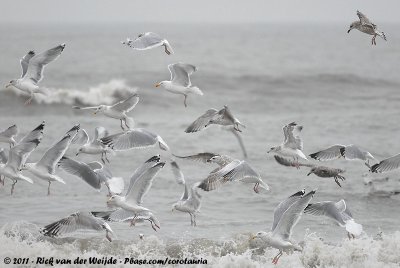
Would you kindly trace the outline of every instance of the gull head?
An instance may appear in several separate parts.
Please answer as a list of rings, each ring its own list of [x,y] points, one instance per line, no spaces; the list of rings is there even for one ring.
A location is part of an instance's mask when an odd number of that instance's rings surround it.
[[[272,233],[270,232],[259,231],[259,232],[252,236],[251,239],[252,240],[253,240],[257,239],[262,241],[268,243],[268,242],[270,239],[272,235]]]
[[[177,210],[178,206],[179,206],[178,201],[176,204],[175,202],[172,206],[172,210],[170,211],[175,212],[173,211]]]
[[[7,85],[6,83],[5,88],[7,88],[11,86],[16,86],[17,82],[17,80],[11,80]]]
[[[159,87],[161,86],[165,88],[167,88],[171,83],[171,81],[162,81],[160,82],[155,84],[155,87]]]
[[[104,112],[106,110],[107,106],[105,105],[100,105],[95,109],[94,114],[96,115],[98,113]]]
[[[357,28],[357,26],[359,22],[357,21],[352,23],[351,24],[347,32],[348,34],[352,29]]]
[[[125,199],[126,198],[119,195],[112,195],[107,201],[107,206],[111,208],[114,207],[120,207],[120,204],[124,203]]]
[[[20,171],[26,170],[30,170],[33,166],[35,164],[31,163],[25,163],[20,169]]]
[[[266,152],[269,153],[274,152],[278,152],[280,150],[280,146],[276,146],[278,147],[272,147]]]

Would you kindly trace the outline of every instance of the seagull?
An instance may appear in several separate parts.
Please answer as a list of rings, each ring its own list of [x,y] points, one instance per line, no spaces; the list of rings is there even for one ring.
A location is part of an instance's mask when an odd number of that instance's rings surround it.
[[[323,161],[338,159],[342,157],[347,160],[361,160],[365,162],[368,167],[369,165],[369,160],[375,160],[375,159],[370,152],[361,149],[357,146],[352,144],[350,145],[345,145],[335,144],[326,149],[308,155],[312,158],[316,160]]]
[[[311,191],[305,195],[305,189],[292,195],[278,205],[274,211],[274,218],[271,232],[267,232],[261,231],[251,238],[254,239],[259,239],[272,247],[279,249],[279,253],[274,258],[272,262],[273,264],[277,264],[284,251],[299,250],[299,251],[303,250],[291,240],[292,229],[296,225],[304,211],[304,210],[308,205],[316,191],[316,190]]]
[[[5,164],[0,164],[0,177],[3,176],[12,180],[13,182],[11,189],[11,195],[13,194],[15,185],[19,180],[23,180],[33,184],[33,182],[31,179],[22,175],[21,170],[22,167],[25,163],[31,152],[37,147],[41,140],[43,136],[43,131],[45,124],[44,120],[41,124],[29,133],[16,145],[10,149],[8,159]]]
[[[382,32],[378,31],[377,27],[374,23],[370,22],[368,18],[363,14],[361,12],[357,11],[357,16],[359,17],[359,21],[354,21],[356,22],[351,23],[349,30],[347,32],[349,33],[352,29],[356,29],[364,33],[371,35],[373,35],[372,41],[372,45],[376,45],[376,36],[380,36],[382,38],[386,41],[387,40],[385,35],[384,32]]]
[[[50,224],[46,226],[42,229],[42,233],[46,236],[55,237],[66,234],[74,232],[78,230],[92,230],[99,231],[106,230],[106,237],[108,241],[113,242],[110,236],[113,232],[109,225],[103,220],[99,218],[94,217],[92,213],[88,212],[77,212],[70,215],[69,216],[58,221]]]
[[[337,202],[329,201],[319,202],[311,204],[308,204],[304,211],[307,214],[318,216],[326,216],[332,220],[338,225],[345,228],[348,234],[349,239],[354,238],[357,236],[361,235],[363,229],[361,225],[355,222],[351,213],[347,206],[346,202],[342,199]]]
[[[152,212],[148,211],[139,212],[138,214],[133,214],[132,212],[122,209],[118,209],[114,210],[101,212],[91,212],[94,216],[99,217],[107,221],[112,222],[129,222],[130,226],[134,226],[138,223],[142,223],[142,222],[146,221],[150,222],[152,229],[157,232],[157,228],[160,229],[160,223],[159,221]]]
[[[205,191],[210,191],[214,190],[218,188],[222,185],[229,181],[240,181],[246,183],[255,183],[253,190],[257,193],[259,193],[259,187],[263,188],[268,191],[270,189],[268,185],[262,181],[260,174],[253,169],[247,162],[243,160],[233,159],[227,156],[215,156],[210,158],[209,162],[218,163],[220,166],[209,174],[208,177],[201,182],[198,187]]]
[[[72,143],[81,145],[76,152],[76,156],[82,153],[87,154],[101,154],[101,160],[105,165],[106,161],[110,162],[107,157],[107,153],[115,154],[113,150],[106,146],[101,142],[101,138],[103,138],[108,135],[108,131],[103,127],[96,127],[94,136],[92,140],[90,140],[89,136],[86,131],[82,128],[73,140]]]
[[[146,33],[139,34],[139,36],[134,40],[129,39],[128,37],[126,41],[121,41],[121,43],[130,47],[137,50],[146,50],[151,49],[157,47],[164,46],[165,52],[168,56],[169,55],[174,53],[169,43],[166,39],[161,38],[158,34],[150,32],[146,32]]]
[[[122,178],[113,176],[110,170],[98,162],[92,162],[88,163],[80,162],[64,156],[60,160],[58,163],[58,166],[68,173],[69,173],[82,179],[92,187],[97,190],[100,190],[103,183],[107,188],[110,196],[117,194],[121,194],[124,188],[124,182]]]
[[[192,85],[190,80],[190,76],[196,71],[197,71],[197,67],[189,64],[182,63],[168,64],[168,68],[171,74],[171,81],[161,81],[154,86],[158,87],[161,86],[171,93],[184,95],[184,104],[186,108],[187,104],[186,102],[188,94],[203,95],[203,92],[197,87]]]
[[[176,179],[177,183],[184,186],[184,192],[179,201],[178,201],[172,205],[172,211],[177,210],[182,212],[186,212],[190,215],[192,227],[197,225],[196,220],[196,214],[199,212],[201,204],[201,197],[197,190],[199,183],[194,183],[190,189],[185,181],[184,176],[178,165],[174,160],[171,163],[172,170]]]
[[[21,78],[15,80],[11,80],[7,86],[6,84],[6,88],[13,86],[20,90],[25,92],[29,94],[30,98],[25,102],[25,105],[30,104],[34,97],[34,94],[41,94],[48,95],[47,89],[39,87],[38,83],[42,80],[44,67],[49,63],[57,59],[61,54],[65,47],[65,44],[62,44],[55,47],[36,55],[34,51],[29,51],[20,61],[22,69],[22,73]]]
[[[237,139],[242,150],[244,158],[247,158],[247,152],[241,136],[239,133],[243,131],[239,129],[239,126],[246,127],[235,117],[234,117],[228,106],[224,104],[224,107],[219,111],[213,108],[208,110],[191,124],[186,128],[185,133],[191,133],[200,131],[206,128],[211,125],[219,125],[223,127],[223,129],[230,131]]]
[[[149,131],[149,130],[141,128],[135,128],[135,129],[119,133],[105,137],[100,139],[103,145],[107,146],[113,150],[120,151],[134,149],[152,147],[156,146],[158,144],[159,148],[165,151],[169,151],[169,147],[162,138],[158,135]]]
[[[283,158],[279,156],[275,155],[274,157],[277,162],[282,165],[292,167],[298,167],[303,166],[310,167],[310,172],[306,175],[308,176],[314,173],[316,175],[319,177],[330,178],[328,177],[333,177],[338,185],[340,188],[341,186],[339,180],[340,178],[343,182],[346,178],[340,175],[340,174],[345,172],[346,171],[338,168],[334,168],[322,166],[318,166],[311,164],[296,163],[287,159]]]
[[[127,98],[112,105],[103,105],[87,107],[83,107],[73,106],[72,109],[85,110],[90,110],[94,111],[94,114],[100,113],[108,117],[120,120],[122,130],[126,130],[124,129],[123,122],[128,130],[133,128],[135,124],[133,118],[126,115],[136,106],[139,101],[139,95],[135,93],[131,95]]]
[[[378,173],[386,172],[397,169],[400,167],[400,154],[398,154],[391,157],[387,158],[372,166],[371,167],[371,172],[376,173],[380,172]]]
[[[130,219],[131,226],[135,224],[137,219],[144,213],[151,212],[150,210],[142,206],[144,196],[149,190],[155,177],[165,164],[165,162],[160,162],[160,156],[158,155],[150,158],[146,162],[136,169],[131,178],[129,186],[125,196],[118,195],[116,194],[111,196],[107,203],[108,206],[118,208],[112,212],[109,217],[113,218],[122,218],[119,215],[124,215],[121,220],[124,221]],[[150,221],[154,230],[161,227],[154,221]]]
[[[273,152],[274,153],[280,155],[284,157],[292,157],[296,161],[296,165],[299,169],[299,157],[303,159],[308,160],[302,151],[303,149],[303,142],[299,135],[294,135],[294,130],[301,132],[304,126],[300,126],[293,122],[283,127],[284,137],[284,142],[280,145],[275,147],[271,147],[267,153]]]
[[[18,128],[15,124],[0,132],[0,142],[9,143],[10,147],[11,149],[11,147],[16,145],[15,137],[17,136],[18,132]]]
[[[189,160],[202,163],[211,163],[210,161],[212,157],[216,156],[220,156],[219,155],[214,153],[204,152],[205,153],[200,153],[193,155],[184,156],[180,156],[173,154],[173,156],[182,159]],[[231,158],[228,159],[231,160]]]
[[[65,181],[60,177],[55,174],[56,166],[59,161],[64,155],[70,145],[72,140],[79,131],[80,125],[78,124],[68,131],[64,137],[59,141],[47,150],[39,161],[35,163],[27,163],[22,166],[22,170],[26,170],[37,177],[43,180],[48,181],[48,195],[50,195],[50,188],[51,182],[56,181],[65,184]]]

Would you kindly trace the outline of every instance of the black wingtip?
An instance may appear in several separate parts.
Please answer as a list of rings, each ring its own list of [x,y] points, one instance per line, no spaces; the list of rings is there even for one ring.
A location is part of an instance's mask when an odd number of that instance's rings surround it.
[[[35,55],[35,52],[32,50],[31,50],[27,53],[30,55]]]
[[[299,196],[303,196],[305,193],[305,189],[302,190],[297,192],[290,196],[290,197]]]
[[[35,143],[37,146],[40,142],[40,139],[33,139],[35,140],[31,140],[31,142]]]
[[[34,131],[37,130],[43,130],[45,125],[45,121],[43,121],[40,125],[35,128]]]
[[[305,212],[309,210],[311,205],[313,204],[311,203],[309,203],[304,210]]]
[[[345,147],[341,147],[343,148],[340,148],[340,152],[342,157],[345,157]]]
[[[371,166],[371,172],[374,173],[378,173],[379,163],[377,164],[373,164],[375,165]]]
[[[146,163],[155,162],[159,162],[160,160],[160,155],[156,155],[152,157],[146,161]]]
[[[309,155],[310,157],[316,160],[319,160],[317,159],[318,157],[317,158],[318,153],[313,153]]]

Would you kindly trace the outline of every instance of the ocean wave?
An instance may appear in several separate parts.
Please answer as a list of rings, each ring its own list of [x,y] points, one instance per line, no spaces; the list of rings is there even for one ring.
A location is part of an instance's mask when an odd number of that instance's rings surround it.
[[[34,224],[26,222],[15,222],[6,224],[0,229],[0,256],[14,258],[28,258],[32,260],[39,256],[43,257],[64,258],[74,259],[78,257],[84,259],[95,257],[100,259],[113,257],[122,261],[126,258],[143,259],[188,259],[207,260],[208,267],[273,267],[271,260],[277,253],[276,249],[267,248],[258,244],[259,241],[250,239],[251,233],[236,234],[232,238],[221,241],[216,241],[208,239],[179,239],[167,241],[162,240],[153,235],[146,237],[142,240],[137,238],[130,241],[116,240],[110,243],[104,239],[104,234],[83,238],[49,238],[41,235],[39,227]],[[295,252],[291,254],[284,254],[276,267],[398,267],[400,263],[400,256],[397,251],[400,246],[400,231],[389,235],[380,234],[375,237],[364,236],[358,239],[351,240],[345,239],[336,244],[326,242],[315,233],[307,233],[300,244],[303,248],[302,252]],[[121,263],[112,267],[123,267],[128,266]],[[87,264],[86,267],[98,267],[98,265],[91,265]],[[69,267],[83,267],[82,265],[68,266]],[[191,267],[203,267],[200,265],[194,265]]]
[[[113,79],[108,82],[99,84],[88,88],[89,89],[65,88],[46,88],[49,93],[48,95],[36,94],[34,100],[35,102],[43,104],[54,104],[77,105],[87,105],[112,104],[126,97],[133,92],[137,92],[137,88],[130,87],[124,80]],[[26,94],[15,88],[11,87],[10,92],[17,96],[26,96]]]

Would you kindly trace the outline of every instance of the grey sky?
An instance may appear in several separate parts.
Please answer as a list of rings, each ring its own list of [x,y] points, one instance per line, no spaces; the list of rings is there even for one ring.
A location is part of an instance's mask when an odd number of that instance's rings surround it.
[[[234,0],[201,0],[195,1],[181,0],[64,0],[0,0],[1,11],[0,22],[3,26],[6,22],[46,22],[50,23],[59,22],[104,22],[108,23],[115,22],[220,22],[224,23],[239,22],[277,22],[286,21],[291,22],[295,21],[302,22],[350,22],[357,19],[355,12],[358,9],[369,16],[373,22],[395,23],[400,22],[400,17],[398,13],[400,5],[400,0],[336,0],[332,1],[320,0]]]

